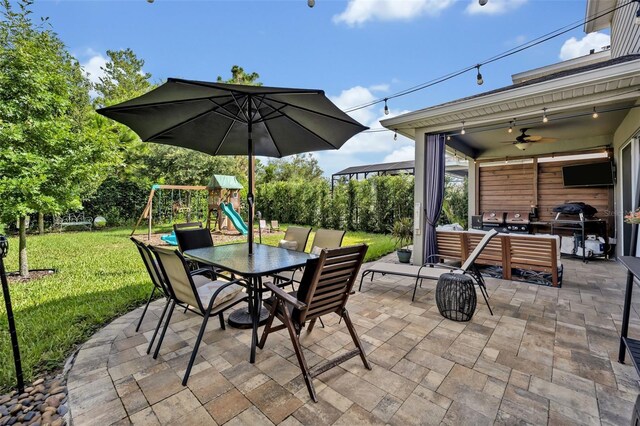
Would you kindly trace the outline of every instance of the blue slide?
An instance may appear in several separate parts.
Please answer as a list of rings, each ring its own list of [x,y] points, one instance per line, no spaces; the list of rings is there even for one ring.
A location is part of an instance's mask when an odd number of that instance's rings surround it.
[[[230,219],[234,226],[242,235],[246,235],[248,231],[247,225],[244,222],[238,213],[233,208],[232,204],[222,202],[220,206],[224,214]]]

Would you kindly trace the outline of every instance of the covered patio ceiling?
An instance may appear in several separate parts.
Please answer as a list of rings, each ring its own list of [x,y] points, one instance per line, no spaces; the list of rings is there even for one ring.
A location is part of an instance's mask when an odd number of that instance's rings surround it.
[[[443,133],[447,135],[447,145],[450,150],[475,159],[499,159],[535,156],[595,149],[611,145],[616,131],[630,110],[640,107],[640,55],[627,56],[536,77],[502,88],[409,113],[381,121],[384,127],[415,139],[426,133]],[[524,151],[513,145],[523,128],[527,128],[527,134],[556,139],[552,142],[529,143]],[[508,133],[509,125],[515,119],[512,133]],[[596,119],[592,117],[594,106],[599,115]],[[549,122],[541,121],[545,110]],[[462,135],[463,121],[465,131]]]

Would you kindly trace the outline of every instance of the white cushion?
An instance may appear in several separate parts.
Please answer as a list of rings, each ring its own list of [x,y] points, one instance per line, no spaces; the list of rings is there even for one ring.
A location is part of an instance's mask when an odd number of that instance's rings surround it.
[[[298,246],[298,244],[296,241],[282,240],[281,240],[278,245],[278,247],[287,249],[292,250],[296,250]]]
[[[207,307],[213,294],[222,286],[229,283],[227,281],[218,280],[205,283],[197,288],[198,295],[202,304],[205,308]],[[225,288],[219,292],[215,299],[214,306],[220,305],[234,298],[243,291],[244,287],[234,284]]]

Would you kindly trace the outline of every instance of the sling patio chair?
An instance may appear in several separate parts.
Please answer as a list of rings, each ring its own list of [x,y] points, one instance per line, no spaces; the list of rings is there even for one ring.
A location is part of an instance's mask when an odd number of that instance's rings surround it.
[[[174,231],[182,229],[194,229],[203,228],[202,222],[196,222],[176,223],[173,226]]]
[[[318,255],[322,249],[331,249],[341,247],[346,231],[325,229],[318,229],[315,234],[311,246],[311,253]],[[274,276],[274,282],[281,287],[291,284],[300,282],[295,280],[295,276],[298,271],[303,271],[305,268],[301,268],[291,271],[284,271]]]
[[[190,228],[186,229],[176,228],[177,223],[174,227],[176,238],[180,252],[195,249],[215,246],[209,229],[200,227],[198,228]],[[214,268],[209,265],[205,265],[191,260],[187,260],[191,270],[195,272],[204,273],[209,273],[211,279],[216,279],[216,275],[222,272],[221,270]]]
[[[264,284],[274,293],[271,298],[264,300],[265,307],[269,310],[270,314],[265,325],[258,347],[263,349],[269,334],[286,328],[289,335],[310,396],[317,403],[317,399],[312,378],[330,369],[355,356],[359,355],[365,367],[371,370],[364,350],[349,316],[346,305],[367,249],[365,244],[353,246],[322,250],[318,259],[309,259],[298,291],[288,293],[269,281]],[[306,332],[311,332],[316,320],[328,314],[336,314],[344,320],[356,348],[309,370],[300,341],[300,334],[307,321],[310,321]],[[272,321],[277,317],[283,323],[274,327]]]
[[[362,271],[359,288],[359,291],[361,291],[363,281],[366,276],[370,276],[372,282],[376,273],[383,275],[394,275],[414,278],[416,279],[412,298],[412,302],[415,298],[416,292],[419,282],[421,286],[423,279],[438,280],[440,276],[446,273],[459,273],[469,275],[475,282],[478,286],[489,309],[492,316],[493,313],[488,300],[488,295],[485,282],[477,267],[474,263],[478,257],[493,237],[499,233],[493,229],[488,232],[485,235],[461,266],[457,268],[436,263],[427,263],[421,266],[390,263],[384,262],[378,262],[371,265]],[[440,255],[436,254],[429,257],[439,259]]]
[[[268,233],[270,232],[270,228],[267,227],[267,224],[266,220],[262,219],[261,218],[258,222],[259,228],[259,232],[263,232]]]
[[[163,310],[159,318],[153,334],[147,349],[147,353],[150,353],[152,347],[171,301],[170,291],[166,284],[162,273],[159,268],[158,262],[148,246],[131,236],[131,239],[139,250],[144,264],[154,286],[152,290],[136,328],[136,332],[139,330],[150,303],[158,290],[163,295],[166,300]],[[196,287],[203,285],[210,281],[209,277],[205,276],[212,272],[208,269],[201,269],[190,272]]]
[[[294,226],[289,226],[286,231],[283,240],[279,244],[280,247],[301,252],[304,252],[306,247],[307,243],[311,230],[311,228]]]
[[[280,230],[278,221],[276,220],[271,220],[270,225],[271,230],[272,232]]]
[[[180,306],[203,317],[199,332],[183,379],[181,384],[186,385],[208,321],[211,316],[218,316],[221,328],[225,330],[223,311],[228,309],[246,300],[246,295],[243,291],[246,287],[246,282],[240,279],[231,281],[215,280],[201,281],[202,276],[194,276],[190,274],[186,260],[179,251],[156,247],[149,247],[155,255],[172,300],[153,357],[156,359],[176,305]]]

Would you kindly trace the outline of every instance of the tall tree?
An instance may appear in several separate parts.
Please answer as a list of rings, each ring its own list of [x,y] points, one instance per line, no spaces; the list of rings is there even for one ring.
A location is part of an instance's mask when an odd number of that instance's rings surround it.
[[[80,207],[80,200],[83,195],[95,189],[100,180],[101,172],[110,162],[107,155],[109,144],[95,126],[96,118],[90,104],[88,83],[79,64],[66,50],[63,44],[44,18],[38,25],[31,20],[31,0],[19,0],[15,10],[8,0],[1,0],[2,19],[0,23],[0,171],[0,219],[7,222],[19,219],[19,254],[21,275],[28,276],[26,227],[27,215],[36,212],[60,213],[68,209]]]
[[[250,73],[246,73],[243,68],[237,65],[233,65],[231,69],[231,78],[225,80],[220,76],[217,77],[217,81],[220,82],[234,84],[252,85],[261,87],[262,83],[258,82],[259,74],[255,72]]]
[[[117,104],[141,95],[149,91],[154,87],[150,81],[151,74],[143,70],[145,62],[136,56],[132,49],[127,48],[122,50],[107,50],[108,60],[102,70],[104,74],[93,87],[97,95],[94,101],[94,107],[103,107]],[[140,179],[145,180],[146,172],[146,158],[149,152],[149,148],[146,144],[142,144],[138,136],[126,126],[101,116],[100,123],[105,133],[111,135],[115,144],[114,152],[117,156],[117,166],[115,170],[115,175],[122,179]]]

